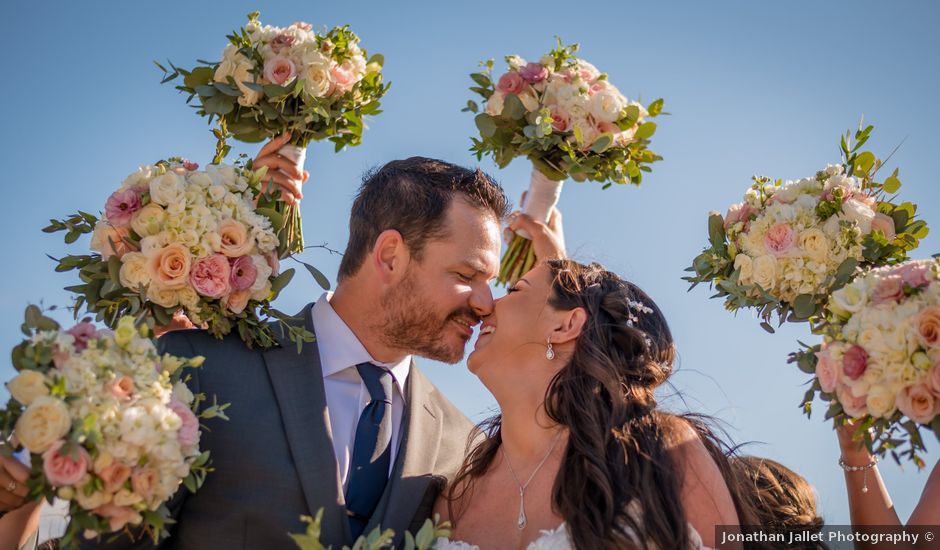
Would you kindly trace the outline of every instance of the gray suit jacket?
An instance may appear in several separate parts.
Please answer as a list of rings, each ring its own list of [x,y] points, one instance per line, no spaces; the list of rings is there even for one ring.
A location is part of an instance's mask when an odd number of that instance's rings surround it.
[[[181,331],[164,335],[159,341],[162,351],[181,356],[203,355],[206,359],[204,365],[192,371],[191,389],[232,405],[226,412],[230,421],[208,420],[202,435],[201,450],[209,450],[215,471],[209,474],[202,488],[192,495],[182,487],[169,505],[179,523],[171,527],[171,536],[159,546],[168,549],[263,549],[295,547],[288,534],[306,530],[299,517],[324,509],[321,541],[336,548],[352,543],[345,511],[345,503],[333,447],[317,344],[306,343],[298,355],[296,345],[283,336],[281,346],[267,350],[249,350],[234,334],[220,341],[203,331]],[[396,530],[399,545],[405,530],[415,531],[430,516],[433,503],[446,479],[451,478],[461,463],[473,426],[413,364],[406,385],[400,444],[390,480],[366,532],[378,525]],[[114,542],[90,547],[122,549],[153,547],[148,538],[133,543],[125,536]],[[297,317],[313,332],[310,304]]]

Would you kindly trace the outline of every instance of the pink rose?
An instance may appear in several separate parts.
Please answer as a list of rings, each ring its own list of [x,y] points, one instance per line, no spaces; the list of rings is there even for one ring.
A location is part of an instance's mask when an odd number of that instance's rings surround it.
[[[241,313],[247,305],[251,296],[251,289],[232,291],[225,299],[225,304],[226,308],[236,315]]]
[[[517,94],[521,93],[525,85],[525,81],[519,73],[514,71],[510,71],[502,75],[499,80],[497,86],[497,90],[506,94]]]
[[[61,370],[72,356],[71,351],[67,349],[62,349],[57,345],[53,353],[53,363],[56,368]]]
[[[85,449],[78,445],[71,446],[72,451],[65,454],[59,453],[66,441],[60,439],[42,454],[43,462],[43,470],[48,483],[56,487],[62,487],[74,485],[83,478],[88,469],[91,462],[89,455]]]
[[[929,372],[927,378],[927,382],[929,386],[936,396],[940,397],[940,362],[935,361],[933,366]]]
[[[926,348],[936,348],[940,342],[940,307],[932,305],[926,307],[919,313],[915,319],[915,326],[918,336]]]
[[[266,79],[280,86],[284,86],[294,80],[297,74],[296,67],[290,59],[281,56],[277,56],[268,60],[264,65],[263,74]]]
[[[877,230],[881,231],[889,242],[890,241],[894,240],[896,235],[895,226],[893,218],[882,213],[876,213],[872,221],[871,226],[872,231]]]
[[[306,31],[311,31],[313,26],[309,23],[302,21],[294,21],[291,26],[299,28]]]
[[[832,361],[828,350],[824,349],[815,354],[817,358],[816,375],[820,383],[821,389],[827,393],[831,393],[835,390],[837,379],[837,373]]]
[[[875,288],[872,294],[872,303],[876,305],[892,302],[900,302],[904,297],[904,286],[903,279],[899,276],[893,274],[882,279]]]
[[[778,223],[770,228],[765,235],[764,239],[764,243],[769,253],[777,257],[782,257],[793,248],[795,241],[795,232],[789,224],[783,223]]]
[[[843,374],[850,379],[855,380],[859,379],[864,373],[867,368],[868,355],[865,349],[857,345],[852,345],[845,353],[843,357]]]
[[[98,331],[92,323],[88,322],[81,322],[66,330],[65,332],[73,336],[75,341],[74,343],[75,351],[80,352],[86,349],[88,341],[98,338]]]
[[[132,189],[118,190],[111,194],[106,203],[105,210],[106,217],[111,224],[116,227],[125,227],[129,226],[132,215],[141,208],[140,195]]]
[[[171,399],[167,407],[177,414],[182,422],[182,425],[177,436],[179,443],[184,447],[190,447],[198,443],[199,439],[199,422],[197,418],[190,408],[176,399]]]
[[[134,470],[131,475],[131,482],[134,493],[139,495],[146,500],[153,496],[159,483],[159,475],[154,469],[147,467],[142,467]]]
[[[558,132],[567,132],[570,128],[570,117],[566,111],[556,106],[551,108],[552,128]]]
[[[902,413],[912,420],[921,424],[930,424],[937,412],[937,400],[928,387],[924,384],[916,384],[905,387],[900,393],[897,400],[898,408]]]
[[[152,252],[147,260],[147,271],[152,281],[160,288],[166,290],[174,290],[183,288],[188,285],[192,258],[190,252],[187,247],[179,243],[171,243]]]
[[[851,388],[845,385],[840,384],[836,389],[837,397],[845,412],[849,416],[853,418],[860,418],[868,415],[867,404],[867,395],[857,396],[853,395]]]
[[[106,392],[120,400],[125,400],[130,398],[135,389],[133,379],[127,376],[122,376],[106,383],[104,387]]]
[[[907,262],[898,267],[893,273],[901,277],[904,283],[913,288],[918,288],[929,285],[930,281],[929,276],[930,272],[930,268],[929,264],[914,262]]]
[[[111,464],[97,472],[96,472],[104,484],[104,491],[108,493],[113,493],[118,491],[131,476],[131,469],[125,464],[115,459]]]
[[[183,160],[183,166],[185,170],[192,171],[198,170],[199,166],[199,164],[188,160]]]
[[[618,126],[612,123],[603,121],[598,121],[595,126],[599,134],[613,134],[615,135],[620,133],[620,130]]]
[[[356,82],[356,74],[348,61],[340,65],[333,63],[330,72],[333,83],[334,83],[339,94],[345,93],[351,90],[354,86]]]
[[[283,49],[291,47],[295,41],[295,37],[289,34],[285,33],[281,33],[274,37],[270,43],[270,45],[275,54],[278,54]]]
[[[251,257],[249,256],[244,256],[232,260],[231,267],[230,283],[233,290],[242,290],[250,288],[255,282],[257,275],[257,270]]]
[[[215,254],[197,261],[190,272],[190,282],[195,290],[201,295],[210,298],[220,298],[231,291],[230,282],[231,269],[227,258],[221,254]]]
[[[102,260],[107,261],[110,257],[115,256],[121,258],[126,253],[137,249],[126,240],[129,235],[129,230],[125,227],[116,227],[106,221],[102,220],[95,225],[90,246],[94,250],[100,253]]]
[[[531,84],[542,82],[549,76],[548,69],[540,63],[529,62],[518,71],[519,76],[527,82]]]
[[[609,86],[606,81],[598,81],[591,85],[588,91],[588,95],[591,96],[598,92],[607,90]]]
[[[220,237],[220,247],[218,252],[230,258],[235,258],[246,255],[250,253],[254,245],[253,239],[249,236],[247,227],[240,222],[232,219],[227,219],[220,222],[218,230]]]
[[[94,509],[95,513],[109,520],[109,526],[110,530],[116,532],[122,530],[127,524],[136,525],[142,521],[142,516],[131,508],[127,506],[120,506],[110,503],[98,507]]]

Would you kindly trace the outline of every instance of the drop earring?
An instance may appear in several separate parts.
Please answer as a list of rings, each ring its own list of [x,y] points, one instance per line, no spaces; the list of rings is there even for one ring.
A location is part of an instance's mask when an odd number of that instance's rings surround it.
[[[549,336],[547,340],[547,349],[545,355],[547,360],[553,360],[555,357],[555,352],[553,348],[551,340]]]

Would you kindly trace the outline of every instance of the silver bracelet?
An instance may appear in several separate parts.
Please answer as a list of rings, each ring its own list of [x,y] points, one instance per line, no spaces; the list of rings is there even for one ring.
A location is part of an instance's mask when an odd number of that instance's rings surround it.
[[[861,466],[852,466],[845,463],[844,459],[840,456],[838,463],[843,470],[847,472],[856,472],[863,471],[863,483],[862,492],[867,494],[868,490],[867,481],[868,471],[875,467],[878,462],[877,456],[872,456],[872,460],[869,464]]]

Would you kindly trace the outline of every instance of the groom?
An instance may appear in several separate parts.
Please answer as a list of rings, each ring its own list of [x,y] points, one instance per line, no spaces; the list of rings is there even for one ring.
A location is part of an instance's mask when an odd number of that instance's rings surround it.
[[[205,365],[193,371],[192,390],[231,404],[228,422],[211,420],[200,444],[211,453],[214,470],[194,495],[182,488],[169,505],[177,520],[161,547],[178,549],[292,548],[288,534],[306,530],[299,518],[323,510],[321,542],[338,547],[379,526],[394,529],[400,545],[405,530],[415,531],[429,515],[437,492],[461,464],[472,425],[413,364],[413,354],[453,364],[461,359],[475,324],[492,310],[493,300],[488,284],[498,271],[501,221],[509,208],[501,187],[485,174],[437,160],[417,157],[391,162],[367,174],[351,209],[349,241],[339,269],[337,290],[305,308],[297,317],[317,338],[299,351],[283,334],[278,348],[251,351],[233,334],[220,342],[204,331],[187,330],[169,333],[159,339],[163,353],[206,356]],[[133,543],[124,535],[106,548],[149,548],[149,538]]]

